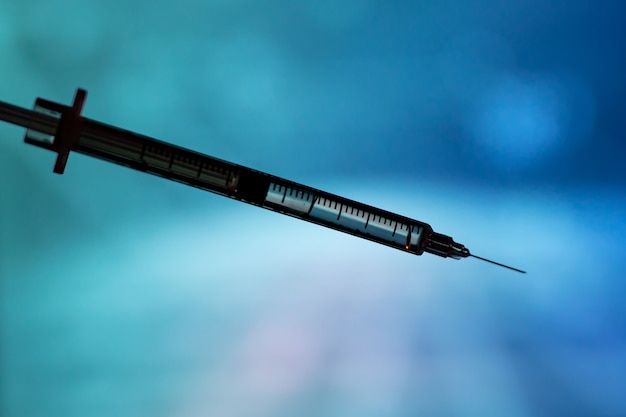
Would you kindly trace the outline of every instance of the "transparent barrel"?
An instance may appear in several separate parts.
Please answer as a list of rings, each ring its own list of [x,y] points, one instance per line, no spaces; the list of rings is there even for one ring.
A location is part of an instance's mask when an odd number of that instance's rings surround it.
[[[433,230],[427,224],[370,206],[222,160],[85,118],[81,122],[80,138],[71,150],[210,191],[341,231],[419,255],[424,251],[424,241]],[[45,100],[38,100],[35,107],[35,111],[57,119],[67,107]],[[27,134],[27,142],[54,150],[51,146],[56,139],[47,132],[40,132],[30,129]]]
[[[352,201],[303,186],[281,184],[280,182],[271,182],[265,200],[267,206],[301,217],[311,221],[401,249],[418,251],[424,232],[423,225],[409,219]]]

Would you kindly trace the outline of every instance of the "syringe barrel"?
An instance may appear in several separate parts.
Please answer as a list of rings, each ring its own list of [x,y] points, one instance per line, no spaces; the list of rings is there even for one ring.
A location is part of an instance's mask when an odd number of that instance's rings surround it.
[[[428,224],[294,182],[187,149],[86,118],[80,117],[80,135],[73,142],[71,150],[202,189],[347,233],[420,256],[425,251],[446,257],[455,255],[451,251],[440,250],[440,244],[431,242],[430,236],[436,235]],[[27,133],[25,142],[52,150],[64,148],[58,144],[62,139],[51,136],[48,130],[44,133],[30,129]],[[39,99],[34,109],[59,118],[69,107]]]

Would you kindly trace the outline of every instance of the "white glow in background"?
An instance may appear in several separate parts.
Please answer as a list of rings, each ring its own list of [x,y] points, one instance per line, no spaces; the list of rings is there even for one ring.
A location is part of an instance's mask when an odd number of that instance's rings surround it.
[[[477,252],[530,270],[525,276],[470,259],[455,261],[426,255],[419,258],[257,208],[228,204],[228,211],[211,204],[183,215],[174,214],[142,223],[120,224],[105,237],[33,254],[8,264],[4,344],[6,406],[10,415],[124,415],[157,414],[172,416],[220,415],[249,416],[290,415],[294,413],[384,415],[542,415],[544,411],[571,412],[581,408],[594,415],[618,415],[626,406],[620,388],[624,383],[626,352],[611,335],[621,333],[621,324],[610,320],[621,308],[607,293],[625,265],[617,252],[606,249],[624,238],[623,233],[606,239],[607,225],[588,225],[582,220],[598,210],[581,212],[549,197],[446,192],[406,182],[393,189],[355,191],[367,200],[382,200],[405,213],[420,213],[420,218],[448,218],[445,230]],[[419,188],[421,197],[410,200],[393,191]],[[609,207],[602,213],[605,221],[616,221],[620,210]],[[569,393],[568,405],[543,390]],[[349,183],[336,188],[356,190]]]

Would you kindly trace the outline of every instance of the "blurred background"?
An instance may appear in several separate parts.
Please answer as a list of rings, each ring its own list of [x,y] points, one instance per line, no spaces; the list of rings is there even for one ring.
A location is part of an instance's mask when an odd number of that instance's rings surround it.
[[[318,1],[181,0],[177,1],[113,0],[106,2],[5,0],[0,3],[0,100],[30,108],[37,96],[69,105],[77,86],[90,91],[83,115],[421,220],[469,247],[472,252],[529,271],[525,276],[472,259],[456,261],[428,255],[417,257],[191,188],[72,153],[64,176],[52,174],[55,154],[22,143],[24,129],[0,123],[0,414],[4,416],[415,416],[626,416],[626,316],[623,244],[626,234],[624,110],[626,106],[626,53],[623,40],[626,3],[608,0],[400,1],[348,0]]]

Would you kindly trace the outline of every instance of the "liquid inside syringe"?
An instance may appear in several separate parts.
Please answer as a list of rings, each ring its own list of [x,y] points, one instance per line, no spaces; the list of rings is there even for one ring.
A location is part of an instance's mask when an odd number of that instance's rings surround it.
[[[69,152],[73,151],[176,181],[353,235],[417,255],[427,252],[440,256],[458,259],[471,256],[469,250],[448,236],[436,233],[428,224],[262,172],[98,122],[80,116],[86,93],[82,90],[78,90],[73,107],[69,107],[40,99],[36,101],[35,110],[31,111],[0,102],[0,118],[27,128],[26,142],[58,153],[54,172],[63,173]],[[503,265],[519,272],[523,271]]]

